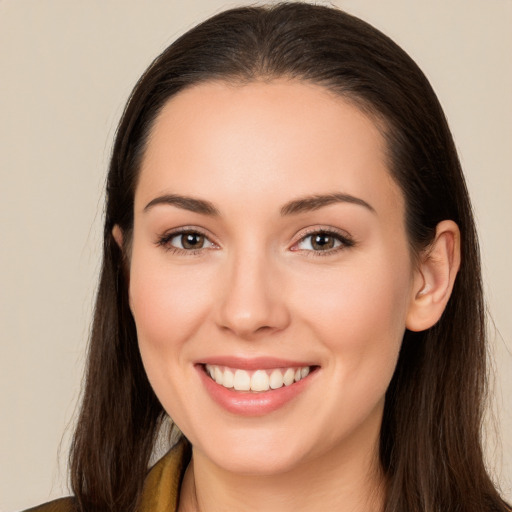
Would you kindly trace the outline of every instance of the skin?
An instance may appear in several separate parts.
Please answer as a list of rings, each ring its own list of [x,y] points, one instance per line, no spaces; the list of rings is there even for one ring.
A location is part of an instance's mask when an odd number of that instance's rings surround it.
[[[142,358],[151,383],[162,405],[193,445],[193,457],[183,484],[179,510],[352,511],[381,509],[384,479],[378,467],[378,442],[385,392],[392,377],[405,329],[420,330],[436,323],[451,292],[459,262],[458,229],[450,220],[439,224],[434,244],[418,264],[413,263],[405,231],[404,197],[386,167],[384,138],[373,121],[354,106],[317,85],[281,80],[238,85],[210,82],[181,92],[169,101],[157,119],[148,142],[135,195],[133,236],[130,258],[130,305],[135,319]],[[277,411],[248,418],[225,410],[212,400],[200,378],[196,363],[204,358],[229,355],[247,358],[265,356],[297,360],[319,366],[301,393]],[[344,193],[369,205],[340,201],[306,211],[282,215],[283,206],[306,196]],[[211,202],[218,215],[190,211],[181,204],[147,204],[169,193]],[[180,227],[206,235],[201,249],[179,249],[181,236],[169,234]],[[335,248],[324,251],[312,247],[310,234],[324,230],[336,232]],[[116,226],[113,237],[121,244],[123,235]]]

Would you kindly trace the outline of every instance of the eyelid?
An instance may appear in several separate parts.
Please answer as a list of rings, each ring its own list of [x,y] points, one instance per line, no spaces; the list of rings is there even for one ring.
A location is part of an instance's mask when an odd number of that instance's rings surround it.
[[[308,255],[320,256],[333,254],[337,252],[355,246],[356,242],[353,238],[347,231],[329,226],[318,225],[305,228],[296,235],[290,249],[292,251],[308,253]],[[161,246],[170,251],[181,254],[192,255],[198,254],[206,250],[219,249],[220,245],[206,230],[200,227],[191,225],[187,225],[170,229],[159,235],[155,243],[157,246]],[[317,251],[310,249],[303,249],[297,248],[298,244],[312,235],[320,233],[335,237],[341,243],[336,247],[322,251]],[[205,247],[197,249],[184,249],[170,245],[170,241],[175,237],[187,233],[196,233],[205,237],[213,247]]]
[[[188,225],[167,230],[162,234],[157,236],[156,245],[160,246],[169,251],[176,253],[190,255],[194,255],[206,250],[217,249],[219,248],[219,244],[214,240],[212,236],[203,229],[197,226]],[[171,245],[170,242],[173,238],[188,233],[196,233],[202,236],[210,242],[214,247],[206,247],[195,249],[184,249]]]
[[[352,236],[347,232],[338,228],[335,228],[331,226],[312,226],[300,231],[294,238],[294,242],[290,248],[293,251],[308,253],[308,255],[321,256],[333,254],[337,252],[354,246],[356,242]],[[309,249],[301,249],[297,248],[298,244],[314,234],[321,234],[331,235],[341,242],[339,246],[322,251],[317,251]]]

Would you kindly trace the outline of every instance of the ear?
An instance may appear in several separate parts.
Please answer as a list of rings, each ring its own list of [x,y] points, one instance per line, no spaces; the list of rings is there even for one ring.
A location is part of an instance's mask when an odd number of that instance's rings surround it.
[[[122,230],[118,224],[117,224],[113,227],[112,231],[112,235],[114,239],[120,250],[123,250],[123,243],[124,239]]]
[[[124,234],[120,226],[116,224],[113,228],[111,233],[114,239],[122,254],[122,270],[126,283],[129,289],[130,277],[129,261],[127,261],[125,253],[124,240]],[[131,310],[131,299],[129,296],[129,306]]]
[[[414,281],[413,291],[406,320],[406,328],[412,331],[422,331],[433,326],[440,318],[450,297],[458,270],[460,266],[460,231],[456,223],[450,220],[444,220],[437,225],[435,238],[432,244],[421,254]]]

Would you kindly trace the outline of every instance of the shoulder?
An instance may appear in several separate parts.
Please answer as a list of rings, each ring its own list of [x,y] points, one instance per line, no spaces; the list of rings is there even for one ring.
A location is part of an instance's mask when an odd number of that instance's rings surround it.
[[[74,504],[75,502],[72,497],[58,499],[38,506],[26,510],[23,512],[74,512],[75,508]]]
[[[173,511],[177,510],[181,481],[191,456],[191,447],[183,436],[149,471],[145,479],[138,511]],[[72,496],[55,500],[23,511],[24,512],[77,512],[76,501]]]

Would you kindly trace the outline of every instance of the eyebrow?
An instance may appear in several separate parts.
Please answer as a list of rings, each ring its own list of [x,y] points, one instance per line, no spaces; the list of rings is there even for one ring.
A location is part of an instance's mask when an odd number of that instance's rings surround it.
[[[340,193],[333,193],[329,194],[317,195],[308,196],[291,201],[285,204],[281,209],[281,215],[284,216],[297,214],[316,210],[329,205],[337,203],[348,203],[358,205],[363,207],[374,213],[376,213],[374,208],[368,203],[362,199],[348,194]]]
[[[332,193],[330,194],[316,195],[308,196],[291,201],[285,204],[280,210],[281,216],[293,215],[316,210],[329,205],[337,203],[348,203],[362,206],[375,214],[375,209],[365,201],[352,195],[341,193]],[[169,205],[204,215],[215,216],[220,216],[220,212],[211,202],[204,200],[176,194],[166,194],[153,199],[145,206],[144,211],[145,212],[158,205]]]
[[[158,205],[170,205],[204,215],[215,216],[220,216],[220,214],[216,207],[209,201],[194,198],[175,194],[169,194],[160,196],[152,200],[145,206],[144,211],[145,212]]]

